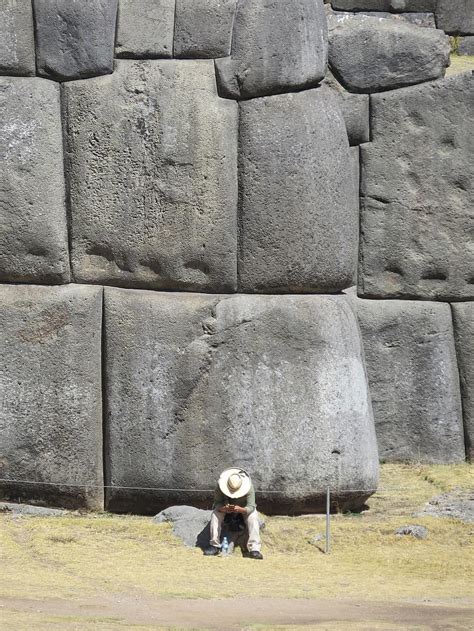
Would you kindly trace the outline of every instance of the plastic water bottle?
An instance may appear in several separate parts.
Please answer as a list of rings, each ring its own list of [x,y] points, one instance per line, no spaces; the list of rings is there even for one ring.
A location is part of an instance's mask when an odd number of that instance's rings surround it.
[[[229,543],[227,538],[226,535],[223,539],[221,550],[222,556],[228,556],[229,552]]]

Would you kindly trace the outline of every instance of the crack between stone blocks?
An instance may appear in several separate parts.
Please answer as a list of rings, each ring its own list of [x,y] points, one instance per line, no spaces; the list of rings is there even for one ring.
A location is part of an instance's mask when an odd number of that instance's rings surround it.
[[[465,415],[462,379],[461,370],[459,360],[458,346],[456,340],[455,315],[453,305],[452,303],[448,303],[450,308],[451,316],[451,322],[453,334],[453,339],[459,385],[459,386],[462,420],[463,435],[464,441],[465,461],[469,461],[469,457],[471,446],[471,442],[469,434]]]
[[[73,237],[71,200],[70,189],[70,174],[68,152],[68,125],[69,121],[68,110],[64,93],[64,86],[61,82],[59,85],[60,109],[62,144],[63,169],[66,219],[67,239],[69,266],[69,282],[73,283],[75,280],[72,259],[72,245]]]
[[[103,492],[103,508],[106,509],[110,490],[107,488],[110,484],[108,468],[108,446],[109,442],[107,416],[108,416],[107,393],[107,372],[106,368],[107,358],[106,348],[105,295],[105,287],[102,287],[102,303],[101,326],[101,353],[100,357],[101,367],[101,410],[102,432],[102,478],[104,487]]]

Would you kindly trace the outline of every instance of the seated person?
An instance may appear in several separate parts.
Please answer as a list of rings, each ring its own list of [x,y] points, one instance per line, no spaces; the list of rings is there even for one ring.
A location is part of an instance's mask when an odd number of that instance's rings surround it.
[[[224,471],[219,478],[214,500],[213,511],[210,522],[210,529],[211,535],[210,546],[203,551],[206,556],[214,556],[219,554],[221,547],[220,539],[222,524],[225,518],[226,514],[233,513],[241,514],[248,530],[249,537],[248,542],[249,558],[258,559],[263,559],[260,549],[261,545],[258,515],[256,508],[255,493],[249,474],[241,468],[231,468]]]

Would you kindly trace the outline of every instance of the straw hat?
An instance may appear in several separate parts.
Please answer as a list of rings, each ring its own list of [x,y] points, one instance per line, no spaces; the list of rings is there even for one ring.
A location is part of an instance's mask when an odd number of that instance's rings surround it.
[[[218,483],[220,489],[225,496],[235,499],[243,497],[250,491],[251,485],[251,480],[249,475],[245,470],[238,468],[228,468],[220,476]]]

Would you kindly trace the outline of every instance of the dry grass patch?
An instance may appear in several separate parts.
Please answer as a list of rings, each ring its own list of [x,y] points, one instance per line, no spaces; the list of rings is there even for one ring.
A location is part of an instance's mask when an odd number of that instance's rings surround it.
[[[474,71],[474,56],[466,56],[462,55],[452,54],[450,58],[451,64],[447,69],[446,76],[449,76],[465,72]]]
[[[186,548],[174,537],[169,524],[154,525],[149,518],[111,515],[69,515],[58,517],[28,517],[0,516],[2,560],[0,571],[3,596],[12,597],[80,599],[102,594],[136,593],[165,598],[210,598],[235,596],[236,576],[241,597],[358,598],[378,600],[433,599],[457,602],[474,597],[474,525],[450,519],[411,517],[433,496],[453,488],[472,488],[473,468],[467,465],[445,466],[406,466],[384,465],[382,469],[381,487],[387,489],[369,500],[370,510],[360,514],[337,515],[332,518],[332,553],[326,556],[322,552],[323,542],[314,543],[314,535],[324,533],[324,520],[319,516],[294,518],[284,517],[267,518],[267,527],[263,534],[265,561],[257,562],[242,558],[237,552],[232,558],[204,558],[199,550]],[[398,538],[393,531],[406,523],[418,523],[430,529],[428,539],[421,541],[408,537]]]

